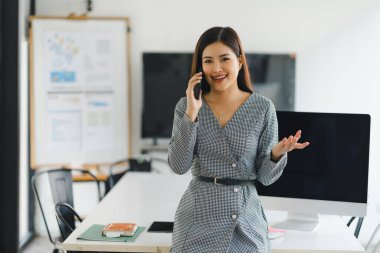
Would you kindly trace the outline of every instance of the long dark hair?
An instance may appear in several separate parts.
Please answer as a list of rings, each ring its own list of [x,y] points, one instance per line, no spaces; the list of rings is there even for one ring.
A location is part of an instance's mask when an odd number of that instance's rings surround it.
[[[195,75],[201,69],[202,65],[202,55],[205,48],[209,45],[216,42],[221,42],[230,48],[235,54],[238,58],[241,57],[242,63],[242,67],[239,71],[237,79],[238,87],[241,90],[246,92],[253,93],[253,85],[250,78],[250,75],[246,60],[245,54],[239,37],[235,30],[229,27],[212,27],[204,32],[199,39],[196,45],[195,51],[193,55],[192,61],[191,76]],[[210,86],[206,79],[202,79],[202,89],[203,93],[208,93],[210,90]]]

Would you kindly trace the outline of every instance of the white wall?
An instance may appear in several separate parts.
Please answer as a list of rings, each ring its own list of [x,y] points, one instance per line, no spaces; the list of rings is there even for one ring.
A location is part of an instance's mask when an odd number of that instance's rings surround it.
[[[90,15],[97,16],[128,16],[131,20],[132,31],[131,35],[132,63],[132,100],[133,108],[132,113],[133,153],[138,154],[140,142],[140,127],[142,92],[142,51],[193,51],[197,40],[203,31],[214,25],[231,26],[237,30],[244,44],[246,51],[257,52],[300,52],[306,47],[321,40],[327,35],[331,33],[362,12],[368,9],[368,5],[375,0],[314,0],[310,1],[296,0],[237,0],[233,2],[227,0],[213,1],[194,0],[190,1],[166,0],[98,0],[93,2],[94,11]],[[81,14],[85,12],[85,1],[69,0],[37,0],[37,15],[64,16],[71,12]]]
[[[369,203],[368,216],[365,220],[362,231],[359,238],[363,243],[367,241],[375,227],[380,221],[380,190],[379,186],[380,176],[379,169],[380,163],[376,156],[380,150],[380,137],[378,129],[380,129],[380,85],[380,1],[369,8],[320,41],[302,50],[299,54],[297,66],[296,110],[308,111],[337,112],[366,113],[371,114],[371,134],[370,157],[369,186]],[[380,234],[376,239],[380,239]]]
[[[127,16],[131,18],[132,80],[132,127],[134,154],[139,153],[142,95],[142,51],[193,51],[196,42],[201,33],[208,28],[215,25],[230,26],[236,29],[240,35],[246,50],[252,52],[295,52],[297,56],[296,91],[296,110],[304,111],[370,113],[372,118],[370,177],[369,195],[371,207],[368,220],[373,222],[364,223],[362,235],[368,238],[380,214],[375,210],[380,208],[380,189],[376,188],[375,182],[380,180],[380,173],[375,169],[379,167],[379,162],[374,159],[375,154],[380,152],[379,135],[376,131],[380,124],[380,105],[380,101],[377,97],[379,93],[380,39],[380,5],[374,0],[252,0],[224,0],[212,1],[194,0],[190,1],[168,0],[94,0],[93,5],[94,9],[91,16]],[[85,1],[69,0],[37,0],[37,15],[66,15],[70,12],[83,13],[85,9]]]

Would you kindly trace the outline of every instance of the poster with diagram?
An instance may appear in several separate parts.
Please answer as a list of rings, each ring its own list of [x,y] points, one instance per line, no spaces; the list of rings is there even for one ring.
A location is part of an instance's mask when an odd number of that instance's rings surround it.
[[[80,165],[111,163],[129,156],[130,131],[129,126],[129,105],[128,40],[128,19],[87,19],[81,20],[32,18],[32,37],[30,45],[30,50],[32,62],[31,75],[31,146],[32,154],[31,159],[32,167],[73,164]]]

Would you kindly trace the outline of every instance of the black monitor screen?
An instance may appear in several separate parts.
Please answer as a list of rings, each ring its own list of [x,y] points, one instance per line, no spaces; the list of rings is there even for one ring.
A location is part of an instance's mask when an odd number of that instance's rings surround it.
[[[143,53],[143,70],[144,94],[142,126],[142,136],[145,138],[170,138],[172,132],[174,113],[175,107],[180,98],[186,96],[186,90],[188,81],[190,77],[192,53]]]
[[[267,196],[296,198],[337,201],[363,203],[367,203],[368,172],[369,160],[370,128],[370,116],[362,114],[307,113],[295,112],[284,112],[278,111],[279,140],[294,133],[299,129],[303,130],[300,142],[309,141],[311,145],[302,150],[294,150],[288,154],[288,162],[281,177],[271,185],[267,186],[258,185],[258,191],[260,195]]]
[[[171,138],[171,133],[175,106],[181,97],[184,97],[190,75],[192,57],[192,53],[168,53],[146,52],[143,55],[143,81],[144,87],[142,125],[142,138]],[[294,109],[295,65],[295,56],[287,54],[255,54],[247,53],[246,58],[254,84],[254,90],[272,100],[278,110],[285,110],[289,111]]]

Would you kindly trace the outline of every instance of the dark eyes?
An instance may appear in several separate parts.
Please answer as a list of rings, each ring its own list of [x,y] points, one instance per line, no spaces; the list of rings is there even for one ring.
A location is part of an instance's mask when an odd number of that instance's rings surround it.
[[[221,58],[221,61],[224,62],[230,60],[228,57],[225,57]],[[204,63],[210,63],[213,61],[209,60],[205,60]]]

